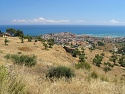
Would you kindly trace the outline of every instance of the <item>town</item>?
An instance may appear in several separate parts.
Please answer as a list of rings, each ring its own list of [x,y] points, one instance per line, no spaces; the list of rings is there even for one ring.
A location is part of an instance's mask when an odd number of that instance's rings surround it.
[[[40,37],[46,40],[49,39],[54,39],[54,40],[56,44],[67,45],[71,45],[77,47],[77,46],[81,46],[85,48],[87,47],[88,48],[93,48],[91,47],[96,46],[100,45],[101,46],[105,43],[113,43],[111,44],[116,43],[121,43],[125,42],[125,37],[119,37],[113,38],[109,36],[101,37],[96,37],[88,35],[79,35],[73,34],[69,32],[63,32],[59,33],[53,33],[40,35],[42,36]]]

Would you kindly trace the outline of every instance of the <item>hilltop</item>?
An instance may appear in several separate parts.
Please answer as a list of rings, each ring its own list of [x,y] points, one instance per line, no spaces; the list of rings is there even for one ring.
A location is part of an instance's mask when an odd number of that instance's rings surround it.
[[[79,57],[74,57],[69,53],[60,45],[54,44],[52,48],[48,48],[48,50],[45,50],[44,44],[40,41],[35,42],[35,45],[33,39],[32,42],[28,42],[28,40],[24,38],[24,43],[21,43],[21,39],[18,38],[20,37],[9,37],[6,39],[10,41],[8,42],[6,47],[4,43],[5,38],[1,37],[0,38],[0,65],[4,65],[5,66],[12,71],[10,71],[13,75],[13,73],[18,74],[19,79],[22,79],[22,82],[26,85],[27,91],[31,94],[80,94],[120,94],[118,93],[123,94],[125,93],[124,82],[121,83],[121,78],[123,78],[122,75],[124,75],[125,69],[124,67],[118,66],[114,66],[109,72],[105,73],[103,70],[104,65],[102,64],[105,62],[109,62],[109,57],[113,56],[111,55],[113,54],[106,50],[102,50],[101,48],[97,49],[91,51],[89,48],[85,48],[84,52],[86,57],[86,62],[90,64],[91,65],[91,69],[90,71],[83,69],[76,69],[75,66],[79,61]],[[58,81],[52,82],[47,80],[45,76],[49,68],[53,67],[54,66],[65,66],[71,68],[75,73],[75,77],[72,78],[72,81],[66,83],[63,79]],[[8,54],[15,54],[20,55],[18,54],[31,55],[35,55],[37,58],[37,63],[34,67],[30,67],[18,65],[14,64],[12,60],[6,60],[4,57]],[[101,54],[104,53],[104,57],[102,61],[101,67],[98,67],[93,64],[93,60],[96,54]],[[91,78],[91,73],[94,72],[98,75],[98,78],[96,79]],[[110,62],[113,64],[112,60]]]

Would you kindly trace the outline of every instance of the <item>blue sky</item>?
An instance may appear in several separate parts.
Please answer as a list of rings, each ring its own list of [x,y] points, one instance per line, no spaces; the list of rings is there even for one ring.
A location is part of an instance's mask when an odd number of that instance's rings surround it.
[[[26,24],[69,24],[88,25],[125,25],[125,0],[0,0],[0,25]]]

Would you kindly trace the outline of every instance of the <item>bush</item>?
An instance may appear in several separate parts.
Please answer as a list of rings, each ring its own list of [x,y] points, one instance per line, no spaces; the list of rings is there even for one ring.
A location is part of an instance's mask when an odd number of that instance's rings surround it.
[[[98,78],[98,74],[96,72],[92,72],[91,75],[91,76],[93,79],[97,79]]]
[[[72,78],[74,75],[74,73],[70,68],[62,66],[57,66],[59,67],[54,67],[49,70],[46,76],[46,77],[51,78],[62,78],[63,77],[68,78]]]
[[[52,47],[55,43],[54,44],[54,39],[48,39],[47,41],[50,49],[51,47],[52,49]]]
[[[30,56],[28,55],[24,55],[14,54],[12,55],[8,54],[4,57],[7,59],[11,59],[15,64],[18,64],[28,66],[30,67],[36,65],[36,56],[34,55]]]
[[[99,41],[98,42],[98,46],[104,46],[105,44],[103,42]]]
[[[83,69],[90,70],[91,69],[91,65],[89,63],[85,62],[80,62],[77,64],[75,64],[76,69]]]
[[[17,80],[17,78],[12,76],[12,75],[8,73],[10,72],[8,72],[6,67],[2,66],[0,66],[0,94],[27,94],[26,90],[25,89],[25,85],[20,81],[22,80]]]
[[[119,61],[119,64],[123,67],[125,67],[125,57],[121,56],[123,57],[120,57],[118,63]]]
[[[6,46],[7,45],[9,45],[6,43],[10,41],[6,39],[4,41]]]
[[[98,54],[94,56],[96,57],[93,59],[93,64],[94,64],[99,67],[100,67],[101,61],[102,63],[103,56],[102,56]]]
[[[104,62],[104,66],[105,66],[103,69],[103,70],[105,73],[111,70],[112,67],[113,69],[114,65],[108,62]]]

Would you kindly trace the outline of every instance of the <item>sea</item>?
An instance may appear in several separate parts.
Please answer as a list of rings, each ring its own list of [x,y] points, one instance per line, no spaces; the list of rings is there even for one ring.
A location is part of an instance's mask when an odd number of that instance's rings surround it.
[[[41,34],[55,33],[66,32],[70,32],[74,34],[81,35],[81,34],[86,35],[94,36],[99,37],[108,37],[106,36],[113,37],[125,37],[125,26],[120,26],[104,25],[0,25],[0,30],[3,32],[5,32],[7,28],[13,28],[17,30],[18,30],[18,29],[23,31],[25,35],[36,36],[43,35]]]

